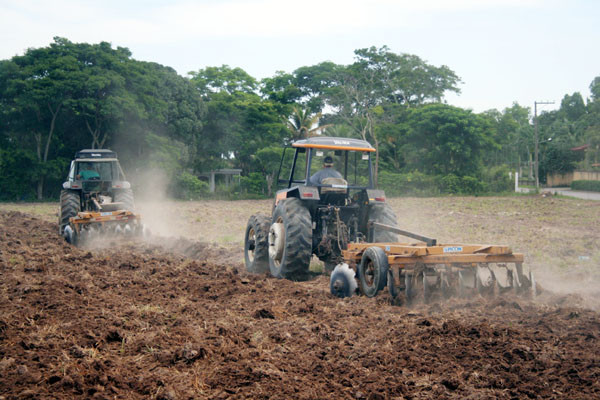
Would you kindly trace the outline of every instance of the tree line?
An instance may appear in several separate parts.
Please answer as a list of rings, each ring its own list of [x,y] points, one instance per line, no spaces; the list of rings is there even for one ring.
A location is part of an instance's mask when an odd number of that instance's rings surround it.
[[[523,175],[531,171],[534,143],[531,108],[515,104],[501,111],[495,110],[478,113],[443,103],[448,92],[459,93],[460,77],[448,67],[431,65],[417,56],[374,47],[356,50],[353,64],[341,65],[328,61],[257,80],[242,69],[225,65],[199,69],[183,77],[167,66],[133,59],[130,50],[103,42],[97,44],[77,43],[58,37],[48,47],[29,49],[25,53],[0,62],[0,200],[56,199],[74,153],[81,148],[110,148],[117,151],[125,172],[134,177],[144,171],[159,169],[168,177],[171,194],[187,199],[205,194],[207,185],[198,178],[201,173],[220,168],[241,168],[240,184],[225,189],[230,196],[271,196],[282,147],[293,141],[317,134],[363,138],[376,148],[375,172],[379,185],[393,194],[477,193],[508,190],[511,184],[507,172],[520,169]],[[600,139],[600,75],[590,83],[592,97],[585,102],[580,93],[565,95],[558,110],[540,114],[539,124],[543,173],[573,169],[578,162],[592,169],[597,162]],[[588,144],[584,159],[570,148]]]

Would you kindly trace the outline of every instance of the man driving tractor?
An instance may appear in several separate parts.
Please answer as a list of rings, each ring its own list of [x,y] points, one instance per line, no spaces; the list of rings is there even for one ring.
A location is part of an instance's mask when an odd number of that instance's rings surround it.
[[[100,175],[97,170],[94,163],[88,162],[81,162],[83,163],[79,163],[79,170],[78,179],[85,180],[98,180],[100,179]]]
[[[310,182],[315,185],[322,184],[323,180],[327,178],[343,178],[341,174],[336,170],[333,167],[334,164],[332,156],[325,156],[323,164],[323,168],[310,177]]]

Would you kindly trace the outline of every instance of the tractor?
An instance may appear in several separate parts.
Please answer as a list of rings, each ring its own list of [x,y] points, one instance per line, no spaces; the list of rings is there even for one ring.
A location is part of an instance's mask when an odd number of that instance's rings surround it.
[[[367,141],[349,138],[327,137],[312,137],[292,143],[290,147],[284,148],[276,181],[282,188],[276,192],[271,215],[257,214],[251,216],[246,227],[244,244],[245,264],[248,271],[254,273],[270,273],[273,277],[295,280],[305,279],[309,274],[309,268],[313,254],[323,262],[327,273],[343,261],[343,252],[352,242],[396,242],[396,234],[384,230],[374,231],[369,229],[370,223],[376,222],[391,226],[396,226],[396,216],[386,201],[385,193],[374,186],[372,154],[376,151]]]
[[[136,233],[143,233],[143,227],[139,215],[134,214],[134,201],[130,183],[126,179],[118,161],[116,152],[106,149],[79,150],[71,163],[67,181],[63,183],[60,198],[59,233],[70,243],[75,245],[89,240],[102,233]]]

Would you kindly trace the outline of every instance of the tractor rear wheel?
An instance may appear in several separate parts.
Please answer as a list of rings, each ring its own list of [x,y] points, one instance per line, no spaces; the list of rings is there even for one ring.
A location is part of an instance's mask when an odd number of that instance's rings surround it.
[[[298,279],[305,278],[308,272],[312,253],[312,225],[311,216],[308,210],[298,198],[290,198],[279,201],[274,211],[268,237],[269,252],[269,265],[271,274],[277,278]]]
[[[133,212],[135,210],[134,203],[134,198],[133,193],[131,189],[119,189],[114,192],[114,196],[113,201],[116,203],[123,203],[123,207],[125,210]]]
[[[262,214],[257,214],[251,216],[248,222],[245,233],[245,239],[244,252],[246,268],[248,272],[261,274],[269,271],[268,237],[271,219],[267,216]]]
[[[397,218],[391,207],[387,204],[373,206],[369,213],[369,220],[372,221],[392,226],[397,226]],[[395,233],[376,228],[374,233],[373,242],[397,242],[398,239]]]
[[[60,199],[60,206],[59,229],[59,234],[63,236],[65,227],[69,224],[69,219],[76,216],[81,211],[80,198],[80,194],[78,191],[68,190],[61,190]]]

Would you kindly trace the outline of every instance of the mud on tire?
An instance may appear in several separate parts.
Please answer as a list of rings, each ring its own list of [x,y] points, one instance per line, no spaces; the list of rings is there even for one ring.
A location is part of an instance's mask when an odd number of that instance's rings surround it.
[[[387,204],[373,206],[369,213],[369,220],[372,221],[392,226],[397,226],[397,218],[391,207]],[[396,234],[391,232],[379,229],[375,229],[374,237],[373,238],[373,242],[397,242],[398,238]]]
[[[63,235],[65,226],[69,225],[69,219],[76,216],[81,210],[80,199],[80,195],[78,191],[68,190],[61,190],[60,199],[59,233],[61,235]]]
[[[119,189],[114,192],[114,197],[113,201],[123,203],[124,209],[128,211],[133,211],[135,210],[133,193],[131,189]]]
[[[251,216],[248,222],[245,233],[244,250],[245,263],[247,271],[253,273],[264,273],[269,272],[268,237],[271,222],[271,218],[262,214],[257,214]]]
[[[269,265],[271,273],[275,277],[291,279],[301,279],[307,275],[312,253],[312,226],[310,213],[298,198],[289,198],[279,202],[273,213],[272,223],[269,233]],[[279,239],[280,247],[276,247],[278,235],[282,235]]]

